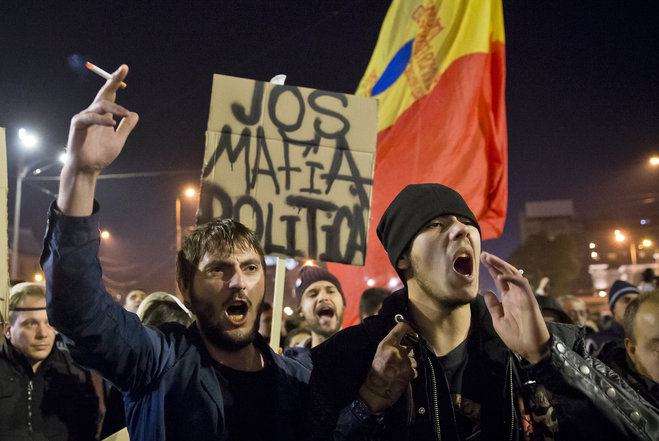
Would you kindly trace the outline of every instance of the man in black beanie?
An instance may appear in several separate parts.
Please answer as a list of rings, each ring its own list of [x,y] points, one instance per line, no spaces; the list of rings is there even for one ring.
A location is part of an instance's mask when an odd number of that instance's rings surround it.
[[[620,379],[611,379],[607,367],[588,357],[573,325],[545,324],[529,283],[516,268],[495,256],[481,251],[481,236],[478,221],[458,192],[439,184],[415,184],[403,189],[383,214],[377,229],[378,236],[405,286],[385,300],[379,315],[340,332],[312,351],[314,369],[311,380],[310,421],[312,439],[334,440],[518,439],[531,433],[534,438],[584,439],[619,435],[620,439],[649,439],[659,425],[657,417]],[[478,295],[479,261],[493,277],[501,300],[491,291]],[[631,423],[630,411],[635,415],[642,424]]]
[[[624,317],[626,309],[630,302],[639,296],[640,292],[638,288],[632,284],[622,280],[616,280],[612,285],[609,291],[608,302],[612,315],[612,320],[601,331],[587,337],[586,342],[586,346],[588,351],[606,364],[609,364],[616,351],[624,348],[624,341],[625,335],[624,326]]]
[[[306,265],[300,269],[295,290],[299,312],[309,326],[311,336],[300,343],[297,347],[287,348],[283,351],[285,356],[296,360],[312,370],[312,363],[309,350],[325,341],[341,329],[346,304],[345,297],[340,282],[333,274],[321,267]]]

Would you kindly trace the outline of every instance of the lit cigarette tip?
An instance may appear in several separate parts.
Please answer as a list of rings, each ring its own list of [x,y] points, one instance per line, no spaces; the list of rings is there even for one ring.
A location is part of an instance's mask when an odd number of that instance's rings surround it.
[[[107,80],[109,80],[113,79],[112,75],[95,65],[89,62],[86,62],[86,67],[98,75],[106,79]],[[120,87],[125,89],[127,87],[126,83],[122,81],[119,85]]]

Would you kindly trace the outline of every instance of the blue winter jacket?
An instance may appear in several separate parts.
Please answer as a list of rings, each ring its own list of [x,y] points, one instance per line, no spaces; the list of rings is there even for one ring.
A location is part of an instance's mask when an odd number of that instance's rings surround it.
[[[188,328],[173,323],[159,329],[143,326],[135,314],[125,311],[107,292],[102,281],[99,257],[98,203],[94,208],[94,213],[87,217],[71,217],[62,214],[53,202],[49,211],[48,222],[41,262],[47,281],[47,310],[50,322],[64,336],[73,356],[81,363],[99,372],[123,392],[128,430],[131,440],[227,440],[224,406],[228,391],[222,385],[195,324]],[[276,426],[272,428],[272,440],[300,440],[303,428],[299,418],[304,412],[305,397],[310,372],[296,361],[283,358],[272,351],[259,335],[255,343],[274,364],[276,372],[273,393]],[[260,416],[254,415],[254,421],[258,422]]]

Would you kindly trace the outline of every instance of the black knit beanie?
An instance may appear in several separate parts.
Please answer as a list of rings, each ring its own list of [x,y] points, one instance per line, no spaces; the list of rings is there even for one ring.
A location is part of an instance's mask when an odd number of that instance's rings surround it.
[[[412,184],[405,187],[390,204],[384,213],[377,227],[377,235],[389,257],[391,263],[401,279],[405,283],[403,272],[397,268],[397,263],[401,256],[417,233],[430,221],[438,216],[447,215],[461,216],[470,220],[480,233],[480,227],[475,216],[459,193],[452,189],[443,185],[434,183]]]
[[[345,297],[339,281],[335,276],[323,268],[314,266],[306,265],[301,268],[296,283],[295,291],[298,307],[299,307],[301,299],[306,289],[312,284],[318,281],[327,281],[333,284],[337,288],[343,299],[344,306],[346,303]]]
[[[640,293],[639,289],[635,286],[625,281],[620,280],[616,280],[611,287],[609,293],[609,297],[608,301],[609,305],[611,311],[613,311],[614,305],[616,301],[620,299],[623,295],[631,293],[639,294]]]

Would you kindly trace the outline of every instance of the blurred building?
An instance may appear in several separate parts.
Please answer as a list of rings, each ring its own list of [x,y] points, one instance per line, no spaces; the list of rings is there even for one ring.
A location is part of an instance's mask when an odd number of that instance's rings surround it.
[[[578,249],[578,258],[584,269],[585,277],[580,277],[575,284],[575,294],[583,297],[586,302],[597,309],[606,309],[606,298],[609,288],[616,279],[625,280],[636,285],[640,283],[640,274],[649,267],[659,274],[659,212],[652,217],[643,214],[643,210],[626,210],[610,211],[590,220],[583,220],[576,215],[574,204],[571,199],[526,202],[524,211],[520,215],[521,236],[523,241],[536,234],[545,234],[550,240],[562,234],[573,237]]]

